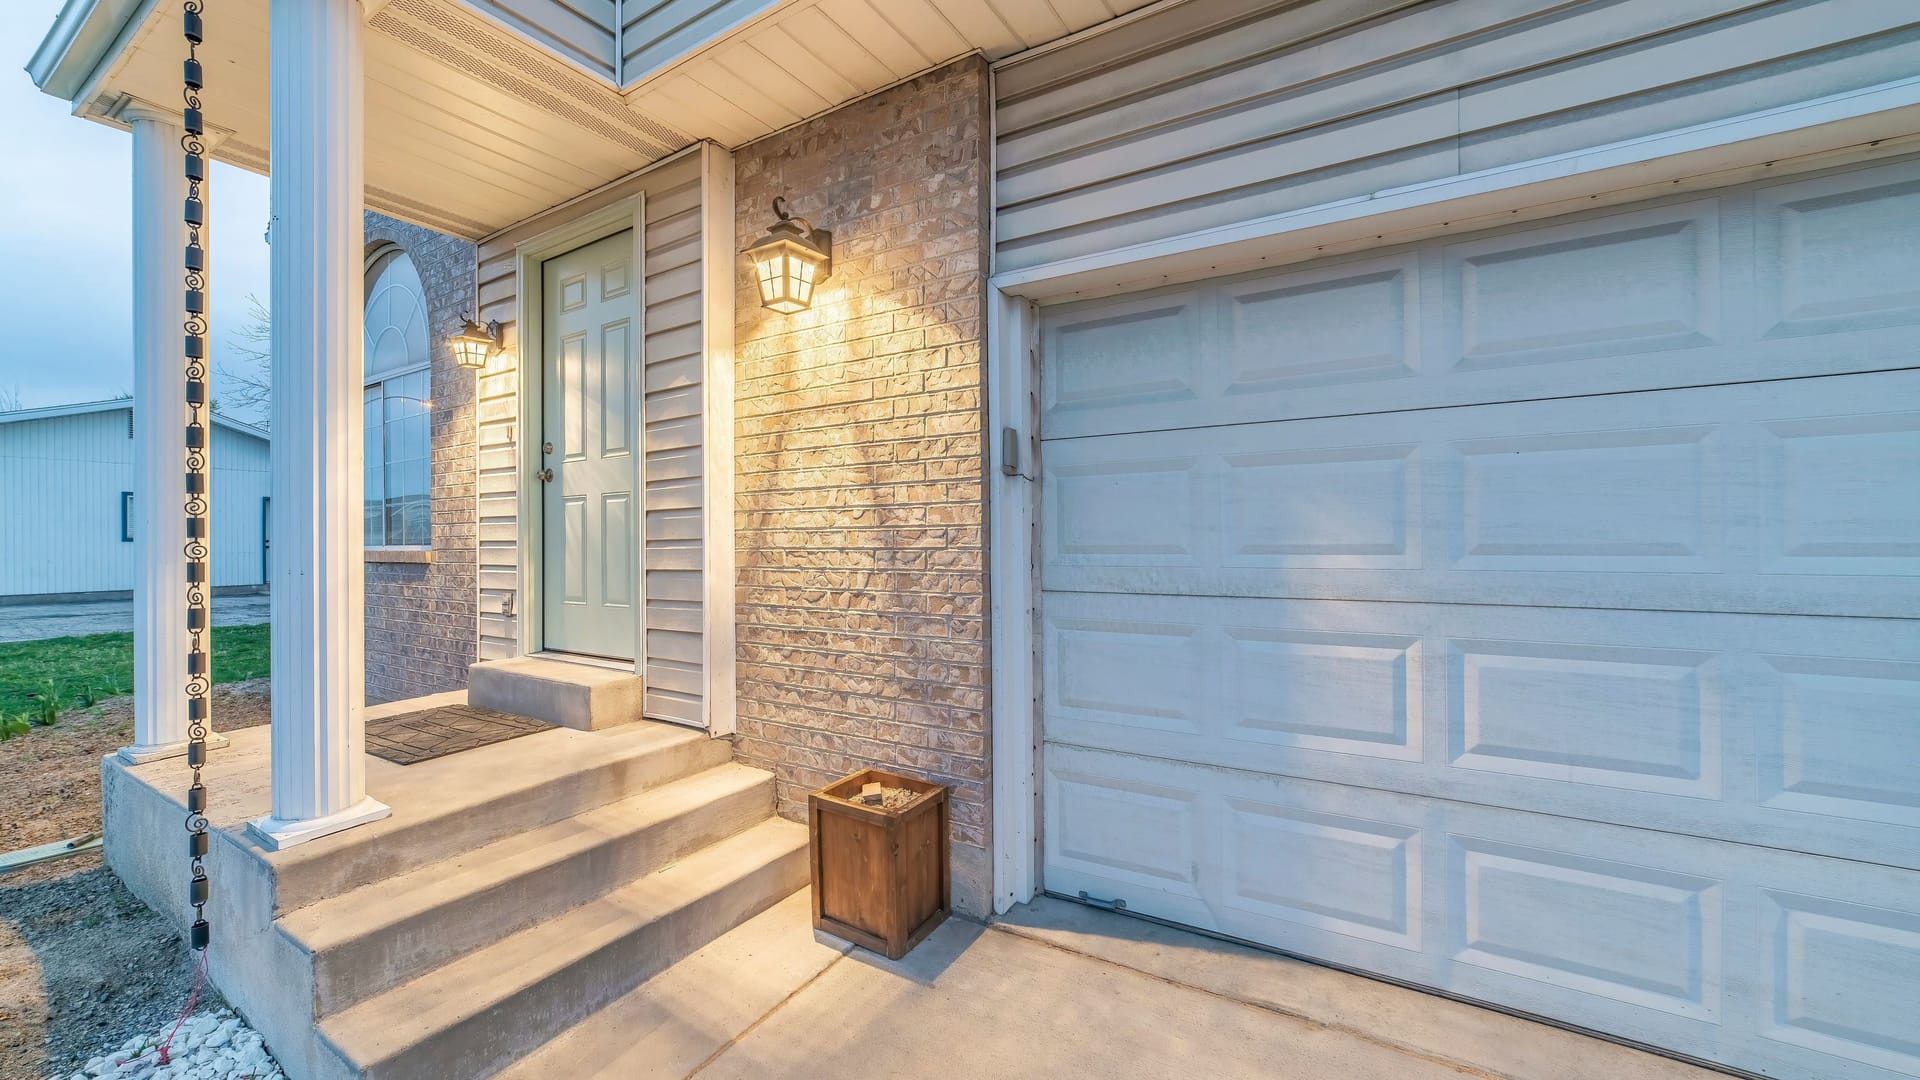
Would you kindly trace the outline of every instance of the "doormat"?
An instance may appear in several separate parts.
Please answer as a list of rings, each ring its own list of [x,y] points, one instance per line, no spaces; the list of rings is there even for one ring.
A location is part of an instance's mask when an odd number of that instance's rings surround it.
[[[369,721],[366,726],[366,750],[370,754],[401,765],[409,765],[547,730],[554,726],[536,719],[460,705],[438,707]]]

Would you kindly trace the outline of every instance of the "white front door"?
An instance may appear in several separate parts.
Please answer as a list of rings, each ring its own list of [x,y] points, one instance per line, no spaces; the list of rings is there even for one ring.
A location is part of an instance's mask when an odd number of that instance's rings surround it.
[[[1920,1075],[1920,307],[1920,161],[1737,188],[1048,310],[1042,335],[1044,887],[1764,1073],[1875,1080]]]
[[[544,522],[543,643],[546,649],[620,659],[634,659],[639,595],[637,540],[641,514],[636,495],[641,453],[636,354],[637,276],[634,271],[633,234],[629,229],[547,261],[543,267],[543,433]]]

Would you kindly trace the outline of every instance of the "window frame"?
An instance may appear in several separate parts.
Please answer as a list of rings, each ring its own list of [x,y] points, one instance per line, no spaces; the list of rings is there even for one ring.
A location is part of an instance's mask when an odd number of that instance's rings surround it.
[[[123,490],[120,494],[120,541],[126,543],[131,543],[134,539],[132,531],[132,507],[134,492]]]
[[[385,489],[387,469],[392,459],[387,430],[387,384],[421,373],[426,375],[425,410],[428,427],[425,456],[422,461],[428,510],[425,540],[415,543],[367,542],[364,546],[377,562],[381,553],[417,553],[430,551],[432,547],[431,509],[433,494],[432,471],[433,336],[424,280],[410,252],[400,244],[384,241],[369,247],[364,260],[363,281],[363,311],[373,298],[373,288],[389,265],[401,258],[406,258],[421,286],[419,297],[421,315],[426,322],[427,354],[424,360],[375,372],[368,370],[369,357],[362,355],[363,413],[366,405],[368,392],[378,390],[381,417],[379,474],[381,478],[381,511],[382,541],[388,540]],[[363,491],[363,516],[369,500],[368,494]]]

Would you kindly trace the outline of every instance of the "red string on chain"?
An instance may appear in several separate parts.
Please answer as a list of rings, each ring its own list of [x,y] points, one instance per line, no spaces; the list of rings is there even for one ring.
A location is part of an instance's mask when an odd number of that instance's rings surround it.
[[[116,1061],[117,1067],[139,1061],[157,1050],[157,1065],[164,1066],[170,1063],[170,1046],[187,1018],[192,1014],[206,979],[207,951],[201,950],[198,955],[193,983],[185,1004],[166,1036],[156,1048],[145,1051],[133,1058]]]

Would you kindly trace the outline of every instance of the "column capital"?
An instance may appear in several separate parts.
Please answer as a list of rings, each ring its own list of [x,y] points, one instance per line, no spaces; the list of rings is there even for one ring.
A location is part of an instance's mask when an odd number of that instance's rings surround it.
[[[182,106],[161,106],[130,96],[124,96],[107,111],[108,117],[131,125],[137,122],[152,122],[166,125],[178,131],[183,127]],[[211,153],[232,131],[206,124],[201,140],[206,150]]]
[[[149,122],[166,124],[179,129],[183,122],[181,107],[164,107],[129,96],[120,99],[109,111],[109,117],[131,124],[137,122]]]

